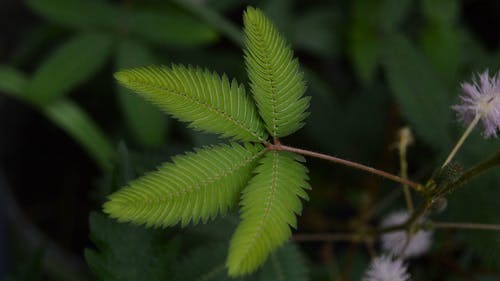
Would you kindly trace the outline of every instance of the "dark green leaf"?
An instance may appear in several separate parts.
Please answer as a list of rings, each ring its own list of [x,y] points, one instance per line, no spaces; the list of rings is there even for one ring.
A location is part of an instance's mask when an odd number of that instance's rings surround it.
[[[26,3],[32,10],[51,21],[67,26],[80,29],[90,29],[98,27],[105,27],[110,29],[115,25],[115,21],[119,19],[118,12],[115,8],[107,3],[107,1],[99,0],[27,0]]]
[[[157,281],[166,281],[171,280],[173,273],[172,265],[176,258],[179,252],[180,241],[177,239],[169,240],[163,231],[147,229],[127,224],[121,224],[114,221],[99,214],[93,213],[90,216],[91,239],[97,247],[97,250],[89,249],[85,249],[85,257],[90,268],[96,275],[98,280],[107,281],[136,281],[140,280]]]
[[[25,89],[28,83],[27,77],[24,74],[17,70],[8,66],[0,66],[0,92],[21,98],[25,91]]]
[[[359,78],[365,83],[370,83],[372,80],[378,63],[379,57],[380,42],[376,35],[373,31],[371,27],[356,22],[349,31],[348,42],[348,50],[350,58]]]
[[[432,0],[422,0],[422,9],[424,14],[428,20],[435,23],[439,25],[450,25],[454,23],[457,19],[459,15],[460,9],[460,5],[459,1],[455,0],[442,0],[438,1]]]
[[[292,27],[293,32],[292,39],[293,45],[297,48],[305,50],[322,57],[332,58],[339,53],[341,48],[343,31],[341,25],[342,15],[339,13],[332,12],[329,7],[320,7],[306,12],[292,22],[293,26]]]
[[[174,281],[229,281],[234,280],[227,275],[227,271],[225,267],[225,260],[228,245],[224,242],[219,242],[217,243],[201,247],[191,252],[189,256],[175,266],[176,269]]]
[[[449,94],[425,59],[406,38],[399,36],[394,36],[386,40],[384,48],[384,65],[389,85],[395,98],[400,105],[402,114],[406,117],[411,126],[418,136],[436,149],[444,149],[449,147],[450,140],[449,127],[452,122],[451,101]]]
[[[105,63],[110,53],[112,40],[107,36],[92,33],[78,35],[61,46],[46,59],[36,72],[27,89],[27,95],[31,100],[35,101],[39,104],[44,104],[52,101],[65,94],[89,78],[99,70]]]
[[[398,26],[405,18],[410,10],[412,4],[412,0],[383,0],[380,5],[379,19],[379,25],[381,29],[386,32],[390,32],[395,31]]]
[[[177,11],[161,10],[163,11],[133,11],[126,15],[129,30],[136,35],[151,42],[168,46],[191,47],[202,45],[214,42],[218,36],[214,29],[199,21]]]
[[[118,93],[118,97],[123,114],[126,121],[136,140],[144,146],[151,148],[159,147],[165,143],[166,133],[168,123],[165,115],[156,107],[146,101],[128,89],[123,87],[117,87]],[[116,60],[117,69],[150,65],[156,62],[153,56],[147,48],[139,43],[125,41],[120,44]]]
[[[301,256],[299,249],[293,243],[286,243],[283,247],[279,248],[276,252],[271,255],[259,273],[259,281],[276,281],[280,280],[285,281],[304,281],[309,280],[308,275],[308,271]]]
[[[448,85],[456,87],[457,77],[459,73],[461,73],[464,54],[464,49],[462,45],[463,39],[463,34],[457,29],[453,27],[428,25],[421,34],[421,42],[422,50],[441,78],[448,82]]]

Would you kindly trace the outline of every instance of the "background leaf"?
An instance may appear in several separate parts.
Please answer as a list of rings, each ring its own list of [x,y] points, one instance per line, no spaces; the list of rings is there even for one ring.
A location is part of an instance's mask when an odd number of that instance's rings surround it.
[[[0,66],[0,91],[13,96],[21,98],[25,94],[25,89],[28,83],[27,77],[21,72],[11,67],[5,66]]]
[[[119,14],[117,10],[106,1],[100,0],[26,0],[27,5],[33,10],[47,19],[58,23],[62,25],[80,29],[105,28],[110,29],[114,26]]]
[[[97,249],[85,249],[85,255],[86,261],[99,280],[106,281],[136,281],[140,280],[161,281],[165,281],[172,280],[173,270],[172,264],[175,261],[180,249],[180,239],[169,239],[167,235],[162,231],[149,229],[118,223],[97,213],[91,213],[90,218],[91,238],[97,247]]]
[[[78,35],[62,45],[55,51],[48,58],[38,69],[34,75],[27,89],[27,96],[39,104],[50,102],[64,95],[97,72],[105,63],[110,53],[112,40],[108,36],[91,33]]]
[[[113,146],[107,137],[97,126],[90,117],[75,104],[67,100],[61,100],[41,108],[42,111],[50,120],[63,129],[87,150],[89,154],[104,171],[109,168],[115,156]]]
[[[259,276],[259,281],[275,281],[279,280],[294,281],[304,281],[309,280],[308,276],[308,271],[303,262],[299,249],[293,243],[286,243],[284,246],[280,247],[277,251],[272,254],[261,270]]]
[[[126,120],[128,125],[136,140],[145,147],[152,148],[159,147],[165,143],[168,123],[166,117],[161,111],[131,91],[123,87],[117,87],[118,97],[123,115]],[[119,46],[116,61],[116,68],[119,69],[142,66],[151,65],[157,61],[146,47],[138,43],[128,41],[124,41]]]
[[[185,14],[165,9],[159,10],[137,10],[125,15],[128,29],[134,34],[153,43],[169,46],[186,47],[192,47],[213,42],[218,38],[217,34],[212,28]]]
[[[384,65],[389,85],[394,96],[401,107],[401,111],[417,134],[430,145],[436,149],[445,149],[449,148],[450,138],[449,130],[452,123],[451,100],[450,95],[446,88],[436,76],[424,58],[407,39],[402,36],[393,36],[385,41],[384,54]]]

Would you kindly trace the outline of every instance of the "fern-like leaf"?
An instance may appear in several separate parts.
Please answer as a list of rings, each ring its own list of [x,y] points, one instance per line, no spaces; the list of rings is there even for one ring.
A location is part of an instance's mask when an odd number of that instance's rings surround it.
[[[125,86],[137,92],[151,102],[181,121],[191,122],[190,126],[198,130],[220,134],[225,137],[231,137],[235,140],[265,142],[267,136],[264,126],[250,97],[245,94],[245,88],[234,80],[230,81],[224,74],[221,78],[218,74],[197,68],[174,65],[170,67],[144,67],[120,71],[115,74],[116,79]]]
[[[299,65],[297,60],[293,58],[293,52],[271,22],[260,10],[249,7],[244,14],[245,50],[245,61],[254,98],[257,104],[261,116],[265,122],[267,129],[273,137],[283,137],[296,131],[304,125],[303,121],[308,114],[306,111],[309,106],[310,97],[303,97],[306,88],[303,75],[299,70]]]
[[[111,195],[108,202],[104,203],[104,211],[121,222],[127,221],[148,226],[159,226],[166,227],[181,222],[183,226],[190,222],[197,223],[201,220],[205,222],[219,213],[223,214],[237,202],[241,191],[246,184],[257,161],[264,151],[262,145],[246,145],[233,144],[229,145],[220,145],[198,150],[194,153],[173,157],[173,163],[165,164],[157,170],[131,182],[127,187]]]
[[[270,151],[263,157],[255,171],[256,173],[244,191],[241,203],[241,221],[232,238],[227,263],[229,275],[234,276],[244,275],[253,271],[263,264],[269,254],[286,241],[291,235],[290,226],[296,228],[296,214],[300,213],[302,209],[301,198],[308,199],[305,189],[309,189],[307,168],[296,160],[302,159],[293,153]]]

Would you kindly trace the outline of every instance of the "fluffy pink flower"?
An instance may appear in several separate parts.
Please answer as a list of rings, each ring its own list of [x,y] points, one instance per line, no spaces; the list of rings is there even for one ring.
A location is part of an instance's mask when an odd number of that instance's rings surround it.
[[[408,235],[406,231],[399,231],[389,232],[381,236],[382,248],[384,251],[392,255],[397,256],[401,255],[405,257],[414,257],[419,256],[428,251],[431,245],[431,240],[432,232],[420,230],[412,235],[408,242]],[[409,217],[408,212],[404,211],[399,211],[390,214],[384,218],[381,224],[382,227],[386,227],[395,226],[404,223]],[[406,250],[402,253],[404,248]]]
[[[460,97],[462,104],[453,106],[452,109],[456,111],[459,118],[462,121],[468,126],[476,116],[479,116],[484,130],[483,134],[485,138],[496,137],[497,133],[500,129],[500,77],[498,73],[490,78],[489,75],[488,70],[486,70],[470,83],[462,83],[462,87],[463,93]]]
[[[381,256],[372,260],[371,264],[369,268],[366,272],[362,280],[363,281],[406,281],[410,279],[410,276],[407,272],[406,264],[405,266],[402,261],[398,259],[394,260],[393,258],[386,256]]]

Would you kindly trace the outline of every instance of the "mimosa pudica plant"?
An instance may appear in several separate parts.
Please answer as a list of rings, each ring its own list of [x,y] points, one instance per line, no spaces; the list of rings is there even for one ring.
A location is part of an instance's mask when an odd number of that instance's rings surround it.
[[[378,175],[402,184],[409,213],[399,225],[362,230],[352,233],[353,237],[373,237],[400,230],[396,237],[401,244],[397,251],[402,259],[409,248],[411,237],[419,231],[434,227],[490,229],[497,230],[500,226],[479,224],[439,223],[423,220],[445,196],[476,176],[500,164],[500,151],[496,152],[491,158],[464,172],[458,164],[451,161],[474,127],[482,120],[486,137],[494,137],[499,129],[500,96],[498,75],[490,79],[487,71],[480,76],[480,82],[462,85],[465,93],[461,98],[463,103],[453,108],[468,127],[443,164],[424,185],[408,180],[404,172],[398,176],[357,163],[327,155],[283,145],[279,139],[300,130],[308,113],[309,97],[305,96],[306,86],[303,75],[290,47],[271,22],[260,10],[250,7],[243,14],[245,40],[244,59],[250,83],[250,96],[244,85],[223,75],[196,67],[178,65],[142,67],[120,71],[114,75],[120,83],[181,121],[187,122],[193,129],[217,134],[232,142],[198,149],[173,158],[171,162],[129,183],[126,187],[111,195],[103,207],[105,213],[121,222],[129,222],[150,227],[168,227],[180,223],[183,227],[191,223],[206,222],[235,208],[239,202],[241,220],[230,241],[226,265],[229,276],[236,277],[252,273],[264,263],[269,255],[292,236],[291,228],[297,228],[297,216],[302,212],[302,200],[308,200],[307,190],[311,188],[308,182],[308,173],[303,155],[320,158]],[[375,260],[365,280],[371,280],[386,268],[392,268],[399,280],[406,280],[409,276],[401,262],[388,257]],[[425,197],[424,202],[414,209],[409,191],[410,187]]]
[[[231,240],[226,265],[230,276],[240,276],[254,271],[265,261],[269,254],[285,242],[291,235],[291,227],[297,227],[296,215],[300,214],[302,207],[301,199],[307,200],[308,172],[301,155],[272,148],[279,143],[279,138],[292,134],[303,126],[309,104],[309,97],[304,96],[306,86],[302,73],[290,47],[271,22],[260,10],[249,7],[244,14],[245,51],[244,59],[250,82],[251,96],[247,95],[245,86],[225,76],[196,67],[173,65],[169,67],[143,67],[119,71],[115,76],[122,85],[133,90],[180,121],[189,122],[189,126],[197,130],[213,133],[232,140],[231,144],[223,144],[197,149],[192,153],[174,157],[172,161],[130,183],[123,189],[111,195],[104,205],[104,211],[121,222],[130,222],[151,227],[167,227],[180,223],[184,226],[191,222],[196,224],[226,213],[240,202],[241,221]]]

